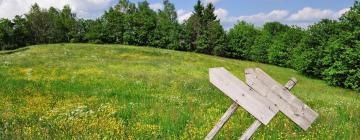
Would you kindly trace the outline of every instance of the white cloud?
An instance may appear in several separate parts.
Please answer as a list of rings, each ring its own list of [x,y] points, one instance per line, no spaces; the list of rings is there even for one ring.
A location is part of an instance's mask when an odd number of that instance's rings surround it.
[[[327,9],[317,9],[309,7],[306,7],[291,15],[286,19],[285,18],[283,22],[291,25],[296,25],[302,27],[306,27],[319,21],[326,18],[328,19],[332,19],[336,20],[337,19],[345,13],[351,9],[349,8],[345,8],[338,11],[335,11]]]
[[[153,3],[155,4],[150,4],[149,7],[154,10],[157,11],[161,9],[163,9],[163,4],[159,3]]]
[[[112,5],[115,1],[116,0],[1,0],[0,3],[0,18],[12,18],[16,15],[21,15],[28,12],[29,11],[32,4],[37,3],[38,3],[41,8],[47,8],[51,7],[51,6],[56,8],[61,9],[63,6],[69,4],[72,9],[79,17],[86,18],[93,18],[98,16],[102,14],[104,10],[105,10]]]
[[[350,8],[345,8],[338,11],[334,11],[327,9],[315,9],[310,7],[306,7],[300,10],[296,13],[291,15],[288,19],[288,20],[293,21],[315,21],[326,18],[331,19],[336,19],[340,17],[343,14],[350,10]]]
[[[178,16],[178,20],[181,24],[182,23],[186,20],[191,17],[192,13],[191,11],[188,11],[181,9],[177,11]]]
[[[222,21],[222,19],[226,19],[226,18],[228,15],[228,11],[226,9],[220,8],[218,9],[217,9],[214,11],[215,15],[219,18],[217,19],[221,19]]]
[[[258,26],[262,26],[264,23],[272,21],[277,21],[290,25],[296,25],[300,27],[306,28],[308,26],[325,18],[334,19],[338,19],[342,14],[346,13],[349,9],[350,8],[345,8],[338,11],[334,11],[326,9],[317,9],[309,7],[306,7],[302,9],[292,14],[291,14],[286,10],[276,9],[266,13],[263,12],[252,15],[238,16],[229,16],[229,12],[225,9],[221,8],[215,10],[215,13],[221,21],[221,22],[225,29],[229,29],[230,28],[239,21],[244,21],[252,23]]]
[[[206,4],[210,3],[215,4],[221,1],[222,0],[204,0],[205,5]]]
[[[336,18],[339,18],[340,17],[348,11],[351,9],[349,8],[345,8],[340,10],[336,13]]]
[[[334,18],[334,14],[336,14],[331,10],[325,9],[325,10],[310,8],[312,7],[305,7],[296,13],[291,15],[289,18],[289,20],[294,21],[311,21],[319,19],[328,18]]]
[[[215,12],[221,21],[223,25],[227,26],[231,26],[237,22],[238,21],[246,21],[252,23],[256,25],[261,25],[265,23],[265,22],[274,21],[278,21],[282,20],[289,15],[289,12],[285,10],[275,10],[271,11],[268,13],[260,13],[252,15],[244,16],[228,16],[228,14],[227,10],[223,9],[220,8],[220,9],[215,10]],[[227,28],[226,26],[225,28]]]
[[[274,10],[268,13],[259,13],[254,15],[246,16],[242,16],[238,17],[238,20],[242,20],[254,23],[255,24],[267,22],[272,21],[278,21],[284,19],[287,15],[288,17],[289,12],[285,10]]]

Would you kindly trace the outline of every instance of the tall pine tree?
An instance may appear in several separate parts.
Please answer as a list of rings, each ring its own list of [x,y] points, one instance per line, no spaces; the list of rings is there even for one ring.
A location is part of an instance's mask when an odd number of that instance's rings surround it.
[[[164,7],[164,9],[159,11],[157,17],[157,26],[154,34],[154,38],[151,43],[152,46],[163,48],[174,49],[178,49],[179,47],[179,36],[180,28],[179,24],[177,20],[177,14],[175,8],[175,7],[169,0],[165,0],[163,1]]]

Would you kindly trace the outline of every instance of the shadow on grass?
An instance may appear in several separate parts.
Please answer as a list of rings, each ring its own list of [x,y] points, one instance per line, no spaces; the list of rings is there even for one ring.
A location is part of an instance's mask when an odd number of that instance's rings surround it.
[[[25,48],[21,48],[13,50],[1,51],[0,50],[0,55],[5,55],[14,53],[24,51],[29,49],[29,47],[23,47]]]

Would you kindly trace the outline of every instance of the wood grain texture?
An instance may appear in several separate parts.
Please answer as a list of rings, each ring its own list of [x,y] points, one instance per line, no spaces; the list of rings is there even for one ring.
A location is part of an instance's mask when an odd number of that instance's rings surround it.
[[[247,140],[251,138],[251,137],[255,132],[261,125],[261,123],[257,120],[256,119],[253,123],[245,132],[239,139],[240,140]],[[297,81],[295,78],[291,78],[287,83],[285,86],[288,90],[290,90],[296,85]],[[253,84],[250,82],[253,80],[249,79],[249,76],[247,76],[246,79],[247,79],[246,81],[248,85],[249,85]],[[246,74],[246,71],[245,72]]]
[[[262,122],[264,124],[268,124],[273,117],[274,117],[277,112],[278,108],[270,101],[263,96],[261,96],[261,95],[228,71],[224,68],[212,68],[209,70],[210,82],[214,85],[235,102],[237,103],[251,114],[258,120]]]
[[[258,68],[256,69],[246,69],[246,77],[248,84],[258,92],[261,93],[264,97],[273,102],[276,107],[304,130],[307,130],[314,121],[318,116],[318,114],[306,105],[289,91],[288,88],[284,87],[274,80],[267,74]],[[292,86],[291,84],[288,86]]]

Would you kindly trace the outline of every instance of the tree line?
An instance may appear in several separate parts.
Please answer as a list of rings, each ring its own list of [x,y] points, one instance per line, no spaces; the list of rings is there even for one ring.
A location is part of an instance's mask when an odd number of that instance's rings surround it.
[[[77,18],[68,5],[60,9],[53,8],[45,9],[41,8],[36,4],[32,5],[31,10],[22,16],[17,16],[11,20],[5,19],[0,19],[0,46],[1,50],[12,49],[34,44],[77,42],[82,43],[126,44],[130,45],[147,46],[169,49],[202,53],[212,55],[272,64],[284,67],[292,68],[308,76],[325,80],[331,85],[348,88],[360,91],[360,4],[357,0],[349,11],[344,14],[337,20],[324,19],[317,23],[312,25],[305,29],[276,22],[267,22],[261,27],[256,27],[252,24],[244,21],[240,21],[226,33],[219,20],[214,13],[215,9],[214,5],[210,3],[205,5],[199,0],[195,3],[193,12],[190,18],[183,23],[178,22],[175,6],[168,0],[163,0],[163,9],[155,11],[150,8],[147,0],[136,4],[126,0],[119,0],[118,4],[110,8],[100,17],[96,19],[86,19]]]

